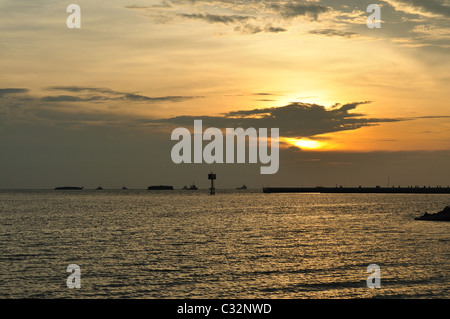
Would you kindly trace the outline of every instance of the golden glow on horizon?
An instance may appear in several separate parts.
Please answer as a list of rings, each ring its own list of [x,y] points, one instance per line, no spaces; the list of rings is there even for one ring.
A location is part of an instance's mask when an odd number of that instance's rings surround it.
[[[301,149],[314,150],[316,150],[324,147],[326,143],[308,139],[303,139],[287,138],[283,138],[283,141],[287,143],[288,144],[295,146]]]

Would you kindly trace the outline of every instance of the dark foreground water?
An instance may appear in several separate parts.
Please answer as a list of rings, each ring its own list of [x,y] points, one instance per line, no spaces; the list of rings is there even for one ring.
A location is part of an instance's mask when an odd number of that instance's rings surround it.
[[[438,212],[450,203],[450,195],[350,194],[264,194],[259,191],[223,191],[212,197],[204,191],[151,192],[131,191],[0,191],[0,298],[309,298],[450,298],[450,223],[413,220],[425,212]],[[369,289],[366,284],[368,264],[378,264],[381,268],[381,289]],[[81,267],[81,289],[68,289],[66,267],[74,263]]]

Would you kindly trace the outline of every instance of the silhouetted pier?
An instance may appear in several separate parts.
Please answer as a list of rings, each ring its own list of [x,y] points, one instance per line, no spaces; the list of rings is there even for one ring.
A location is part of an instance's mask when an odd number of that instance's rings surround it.
[[[391,193],[398,194],[450,194],[450,187],[420,187],[416,186],[404,187],[382,187],[376,186],[378,187],[302,187],[298,188],[294,187],[263,187],[263,193],[378,193],[387,194]]]

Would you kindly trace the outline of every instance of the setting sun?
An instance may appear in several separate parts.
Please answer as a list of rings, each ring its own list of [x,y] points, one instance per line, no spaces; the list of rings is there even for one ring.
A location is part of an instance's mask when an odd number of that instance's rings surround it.
[[[302,149],[315,149],[313,150],[319,149],[324,147],[325,143],[313,140],[307,139],[306,139],[305,139],[285,138],[284,141],[288,144],[293,145]]]

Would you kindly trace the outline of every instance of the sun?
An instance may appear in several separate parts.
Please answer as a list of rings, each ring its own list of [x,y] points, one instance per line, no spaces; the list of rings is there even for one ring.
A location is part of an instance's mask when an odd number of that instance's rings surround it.
[[[309,139],[302,139],[288,138],[284,138],[283,141],[288,144],[295,146],[301,149],[305,149],[314,150],[323,148],[325,145],[325,143]]]

